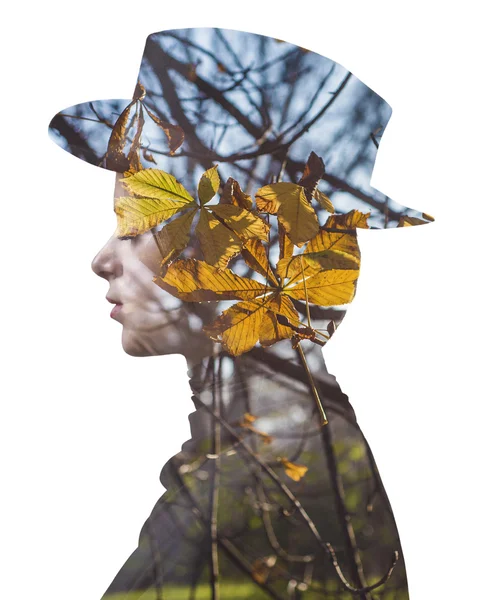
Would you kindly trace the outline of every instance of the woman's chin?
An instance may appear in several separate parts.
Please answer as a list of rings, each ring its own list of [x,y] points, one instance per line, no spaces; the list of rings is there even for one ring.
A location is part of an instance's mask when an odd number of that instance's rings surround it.
[[[123,327],[122,336],[122,345],[124,352],[131,356],[137,357],[158,356],[177,354],[183,355],[187,360],[195,362],[207,356],[210,356],[212,352],[212,342],[203,334],[191,335],[187,343],[179,336],[177,331],[161,337],[157,335],[153,336],[148,335],[144,331]]]
[[[123,327],[122,338],[122,345],[124,352],[131,356],[140,357],[159,355],[170,353],[169,351],[163,352],[159,350],[157,346],[152,344],[151,340],[145,335],[139,332]],[[166,349],[169,346],[165,345]]]

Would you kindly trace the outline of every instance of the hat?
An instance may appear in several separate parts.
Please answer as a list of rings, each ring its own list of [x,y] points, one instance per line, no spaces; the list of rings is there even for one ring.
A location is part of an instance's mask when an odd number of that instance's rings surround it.
[[[158,169],[174,176],[186,189],[195,189],[202,173],[216,165],[222,183],[233,177],[247,192],[278,180],[302,184],[318,200],[320,210],[345,214],[353,210],[369,213],[367,226],[374,229],[422,224],[432,221],[432,217],[399,204],[369,185],[380,140],[393,111],[388,103],[341,65],[322,55],[282,40],[237,30],[210,28],[190,28],[161,31],[147,37],[137,82],[131,99],[95,100],[64,108],[49,123],[49,135],[62,149],[96,166],[120,173],[133,173],[143,169]],[[356,219],[350,226],[361,227],[362,219]],[[321,179],[321,192],[316,186]]]

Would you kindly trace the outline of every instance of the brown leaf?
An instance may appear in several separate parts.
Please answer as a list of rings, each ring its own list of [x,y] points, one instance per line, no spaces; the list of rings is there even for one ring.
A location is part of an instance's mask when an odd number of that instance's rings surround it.
[[[405,216],[401,216],[398,223],[397,227],[405,227],[419,225],[426,224],[430,221],[423,220],[416,217]]]
[[[173,155],[176,151],[182,144],[184,140],[185,136],[184,131],[180,126],[171,124],[166,121],[162,120],[156,115],[144,104],[143,105],[147,112],[150,117],[164,132],[167,138],[170,154]]]
[[[330,336],[331,337],[335,332],[337,328],[336,324],[334,320],[332,320],[328,323],[327,327],[327,331]]]
[[[123,151],[127,141],[126,132],[131,109],[135,102],[133,100],[122,112],[115,123],[115,124],[110,135],[106,156],[106,167],[113,170],[118,169],[122,172],[128,171],[130,166]]]
[[[220,204],[232,204],[250,211],[253,206],[253,202],[251,196],[243,192],[238,182],[231,177],[225,182],[220,200]]]
[[[144,148],[143,151],[143,158],[147,161],[157,164],[156,160],[155,159],[151,153],[148,153],[147,148]]]
[[[298,184],[299,185],[305,188],[306,198],[311,201],[314,191],[320,180],[323,176],[325,172],[325,166],[323,160],[315,152],[311,152],[306,163],[303,174]]]
[[[136,85],[133,97],[133,102],[136,102],[140,100],[143,100],[146,94],[146,91],[144,86],[138,81]]]
[[[143,169],[141,162],[140,155],[140,144],[142,132],[144,124],[144,119],[143,108],[141,104],[140,105],[139,116],[135,118],[133,125],[136,125],[136,130],[135,135],[133,140],[128,154],[127,159],[130,165],[130,171],[133,170],[137,172]]]

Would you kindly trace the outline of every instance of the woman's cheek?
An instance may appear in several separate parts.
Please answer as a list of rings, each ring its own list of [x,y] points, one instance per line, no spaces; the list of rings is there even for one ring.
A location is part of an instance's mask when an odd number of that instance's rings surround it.
[[[143,234],[148,236],[135,251],[137,259],[145,265],[152,273],[154,275],[158,272],[159,268],[160,260],[160,254],[157,247],[156,243],[152,235],[148,233],[149,234]]]

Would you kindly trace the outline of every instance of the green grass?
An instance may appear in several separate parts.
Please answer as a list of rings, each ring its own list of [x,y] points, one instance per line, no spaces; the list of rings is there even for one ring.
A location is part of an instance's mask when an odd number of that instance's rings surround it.
[[[222,600],[264,600],[272,598],[263,592],[260,587],[251,582],[241,583],[230,582],[220,584],[220,596]],[[149,590],[139,590],[127,592],[122,592],[105,595],[101,600],[159,600],[157,590],[151,587]],[[160,596],[161,600],[189,600],[191,587],[187,586],[174,586],[168,585],[163,588],[163,592]],[[211,600],[211,589],[209,584],[201,584],[197,586],[195,600]]]

